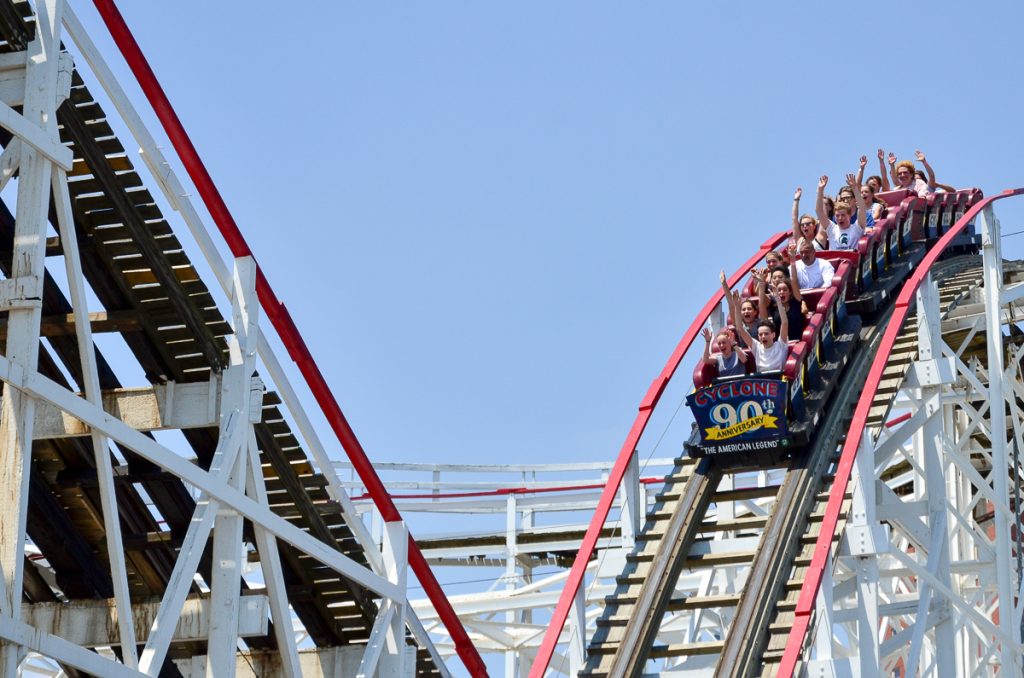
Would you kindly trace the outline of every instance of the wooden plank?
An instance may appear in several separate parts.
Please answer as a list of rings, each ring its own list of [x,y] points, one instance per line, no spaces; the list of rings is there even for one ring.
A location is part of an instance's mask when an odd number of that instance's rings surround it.
[[[94,178],[84,178],[68,182],[69,191],[76,196],[102,192],[104,189],[100,182]],[[115,175],[120,186],[124,189],[140,188],[143,184],[141,177],[135,172],[124,172]],[[99,142],[101,149],[104,144],[109,144],[108,140]]]
[[[136,269],[134,270],[129,270],[124,273],[126,279],[130,285],[157,284],[158,282],[156,273],[149,269]],[[199,274],[190,264],[186,266],[179,266],[171,268],[178,281],[183,282],[191,282],[200,281]]]
[[[218,422],[220,395],[218,390],[211,398],[211,382],[180,384],[171,383],[148,387],[108,390],[102,392],[102,405],[104,410],[140,431],[195,428],[216,426]],[[90,428],[71,415],[47,403],[39,402],[35,411],[35,439],[47,439],[85,436],[90,434]]]
[[[111,137],[97,141],[105,156],[117,156],[125,152],[119,141],[115,137]],[[76,159],[82,159],[75,146],[73,139],[70,138],[69,134],[62,129],[61,134],[62,141],[70,147]],[[129,174],[135,172],[124,172],[124,174]]]
[[[116,312],[94,312],[89,314],[91,328],[93,333],[126,332],[141,331],[141,325],[137,313],[126,311]],[[41,321],[41,336],[49,337],[60,336],[73,336],[75,332],[74,316],[70,314],[44,316]],[[0,339],[6,339],[8,322],[6,318],[0,318]]]
[[[117,627],[116,610],[113,600],[85,601],[79,600],[66,603],[22,604],[22,614],[27,623],[47,633],[52,633],[78,645],[89,647],[120,645],[117,634],[111,631]],[[186,600],[176,624],[174,642],[203,641],[208,631],[212,611],[209,600],[194,597]],[[267,609],[268,601],[265,595],[246,595],[241,597],[244,614],[239,616],[238,633],[241,638],[266,634],[268,629]],[[134,603],[131,607],[138,641],[145,641],[158,608],[159,602]]]
[[[104,206],[96,196],[77,199],[73,202],[76,210],[88,213],[93,224],[98,227],[106,225],[125,225],[125,215],[110,202]],[[134,214],[142,222],[156,221],[162,218],[162,214],[155,204],[131,205]],[[82,201],[94,201],[96,207],[86,210],[82,205]],[[111,170],[107,176],[115,176]],[[140,222],[139,227],[145,229],[144,225]],[[126,206],[131,204],[125,201]]]
[[[106,119],[105,114],[99,104],[95,102],[85,103],[86,104],[75,105],[74,108],[80,118],[84,121],[88,122],[102,120]]]
[[[119,196],[116,203],[110,192],[112,187],[117,187],[117,174],[109,173],[105,180],[93,179],[102,185],[102,194],[76,195],[74,199],[76,207],[86,212],[103,209],[123,209],[124,204],[136,207],[141,215],[143,208],[155,206],[155,202],[150,192],[144,188],[125,191],[115,188],[113,195]],[[146,215],[142,218],[159,218],[160,212],[154,212],[152,216]],[[123,195],[123,206],[120,199]],[[111,185],[106,182],[113,182]]]
[[[99,165],[99,160],[96,161],[96,168],[104,167],[113,172],[117,172],[133,170],[134,168],[130,160],[125,156],[104,156],[103,165]],[[76,159],[73,164],[72,169],[68,174],[72,176],[88,176],[94,174],[91,166],[85,161],[80,159]]]

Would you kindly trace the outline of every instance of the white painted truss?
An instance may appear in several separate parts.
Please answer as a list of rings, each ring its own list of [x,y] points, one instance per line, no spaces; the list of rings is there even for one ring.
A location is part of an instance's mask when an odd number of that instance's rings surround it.
[[[176,661],[183,676],[281,675],[291,677],[318,675],[413,676],[416,648],[406,644],[407,630],[432,653],[442,675],[449,675],[407,602],[408,534],[403,522],[385,523],[374,541],[337,479],[329,458],[271,346],[260,332],[255,263],[246,257],[226,265],[187,194],[65,0],[37,0],[34,36],[24,51],[0,55],[0,126],[14,137],[0,155],[0,192],[17,176],[17,209],[11,278],[0,280],[0,310],[7,312],[6,345],[0,360],[0,494],[0,669],[3,675],[58,675],[67,668],[104,676],[158,675],[173,643],[203,643],[207,654]],[[70,95],[73,61],[61,44],[72,46],[96,76],[139,144],[141,155],[166,198],[187,224],[231,305],[228,365],[205,382],[101,391],[91,328],[88,287],[79,254],[68,184],[73,152],[58,137],[57,108]],[[26,604],[22,598],[26,559],[34,551],[25,534],[33,440],[87,436],[93,449],[114,598],[107,600]],[[197,504],[161,601],[134,603],[128,587],[128,562],[115,495],[115,465],[124,462],[111,443],[138,455],[191,487]],[[255,374],[258,366],[282,399],[333,498],[370,564],[357,562],[272,511],[255,436],[267,384]],[[369,592],[380,608],[366,645],[332,648],[314,648],[292,610],[279,556],[278,543],[286,543]],[[83,378],[83,394],[75,392],[38,372],[47,240],[51,227],[59,235]],[[219,440],[209,471],[199,467],[188,453],[164,444],[147,432],[217,427]],[[266,634],[272,622],[278,650],[270,655],[246,651],[245,639]],[[209,579],[198,577],[200,558],[212,534],[212,569]],[[243,520],[252,523],[252,537],[243,537]],[[208,597],[195,597],[196,579]],[[48,211],[52,198],[56,220],[51,224]],[[45,559],[35,564],[47,579]],[[251,591],[241,596],[243,578]]]
[[[421,548],[433,567],[444,568],[453,583],[463,580],[476,591],[450,595],[453,606],[482,655],[502,656],[505,676],[526,676],[547,627],[545,621],[555,606],[568,575],[564,560],[558,562],[551,554],[557,551],[571,558],[579,549],[580,539],[595,506],[611,462],[527,465],[464,465],[385,463],[378,465],[403,512],[414,523],[418,515],[437,516],[433,525],[455,523],[464,528],[458,531],[416,528]],[[549,675],[573,675],[584,662],[581,639],[592,638],[607,597],[616,590],[615,578],[621,574],[634,542],[622,527],[629,519],[621,491],[616,512],[606,524],[612,532],[598,542],[597,558],[590,565],[581,611],[564,631],[562,641],[568,650],[553,657]],[[694,643],[723,637],[734,610],[733,606],[669,612],[657,638],[658,643]],[[675,597],[731,596],[741,591],[750,565],[736,562],[680,575]],[[638,469],[634,481],[639,504],[651,509],[664,474],[672,470],[673,458],[652,458]],[[769,516],[774,499],[761,497],[718,504],[707,515],[709,521]],[[455,650],[429,600],[422,598],[409,601],[444,659],[454,657]],[[727,553],[752,549],[757,545],[734,531],[722,530],[698,548],[701,553]],[[732,475],[720,486],[767,487],[781,482],[783,468]],[[375,534],[380,522],[367,498],[355,500],[356,511],[372,513]],[[362,485],[356,479],[342,481],[353,495],[360,496]],[[686,671],[697,671],[707,661],[700,658],[687,662]],[[339,463],[342,472],[351,472],[351,464]]]
[[[1005,286],[998,223],[989,207],[981,216],[984,282],[940,317],[937,286],[929,277],[917,292],[918,358],[895,397],[893,416],[899,425],[866,432],[857,457],[852,507],[841,544],[821,586],[815,611],[814,641],[804,668],[808,676],[1020,676],[1022,671],[1021,602],[1021,448],[1024,443],[1024,343],[1017,321],[1022,288],[1019,273]],[[992,416],[995,403],[1004,403],[1005,416]]]

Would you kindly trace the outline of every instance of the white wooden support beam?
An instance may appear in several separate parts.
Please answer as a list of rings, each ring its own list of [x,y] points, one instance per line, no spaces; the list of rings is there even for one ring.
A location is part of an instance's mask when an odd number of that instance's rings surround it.
[[[568,647],[570,676],[574,676],[585,667],[587,658],[586,645],[587,641],[586,634],[586,610],[585,587],[581,585],[577,590],[570,610]]]
[[[35,36],[27,48],[24,116],[0,103],[0,123],[22,141],[11,274],[11,278],[32,281],[25,289],[27,297],[42,298],[47,222],[52,164],[32,146],[40,144],[71,167],[71,151],[59,144],[56,124],[55,93],[63,0],[39,0],[36,4]],[[0,635],[8,641],[0,645],[0,672],[6,676],[15,676],[25,642],[20,623],[29,478],[31,467],[32,430],[34,421],[34,398],[6,384],[0,411],[0,526],[0,571],[4,584],[0,594],[0,614],[7,618]],[[10,309],[6,353],[12,364],[23,370],[35,370],[37,365],[41,308],[35,306]]]
[[[242,539],[243,520],[237,512],[227,507],[220,506],[214,523],[211,577],[211,606],[215,612],[209,627],[207,678],[230,678],[234,675],[236,650],[238,645],[239,629],[241,565],[244,554]],[[249,454],[239,453],[236,458],[227,483],[240,490],[244,482]]]
[[[518,674],[513,675],[509,678],[528,678],[530,664],[533,658],[525,653],[522,648],[517,648],[517,656]],[[520,520],[520,526],[524,533],[534,531],[536,518],[536,509],[523,508]],[[514,623],[529,625],[533,623],[533,611],[529,608],[523,608],[515,611],[512,616]],[[524,587],[534,583],[534,568],[521,560],[522,574],[521,580]],[[537,480],[536,471],[531,471],[528,479],[525,470],[523,474],[524,481],[534,484]],[[416,615],[410,615],[409,619],[414,619]],[[521,501],[519,506],[523,506]]]
[[[104,526],[107,555],[111,568],[111,578],[117,605],[120,643],[123,649],[123,661],[130,669],[138,666],[138,660],[129,586],[112,463],[107,438],[98,431],[90,431],[97,472]],[[59,168],[53,171],[52,187],[58,228],[64,248],[64,258],[73,311],[77,344],[86,399],[92,404],[99,405],[102,400],[88,308],[88,302],[65,172]]]
[[[950,360],[942,357],[944,344],[942,337],[938,287],[929,273],[917,290],[918,344],[918,361],[915,365],[916,381],[921,393],[922,406],[928,418],[915,438],[915,444],[920,445],[920,457],[925,473],[926,500],[928,507],[928,524],[932,537],[927,556],[930,565],[934,563],[936,575],[947,588],[951,588],[947,494],[947,469],[950,463],[943,454],[944,426],[941,397],[943,384],[950,384],[954,382],[955,369]],[[955,669],[955,629],[952,619],[948,615],[934,627],[933,646],[936,660],[936,673],[939,678],[951,677]],[[908,666],[915,665],[921,655],[914,655],[914,648],[922,642],[931,601],[935,589],[919,584],[920,598],[916,616],[917,626],[911,644],[911,655],[908,659]]]
[[[209,633],[207,671],[208,678],[230,678],[234,675],[238,625],[242,548],[243,518],[231,506],[219,505],[214,527],[213,560],[210,585],[212,606],[217,611]],[[251,425],[260,419],[260,408],[253,413],[250,385],[254,376],[256,345],[258,331],[255,263],[251,257],[236,259],[232,300],[233,335],[228,338],[230,367],[223,374],[221,430],[230,425],[228,418],[232,413],[239,417],[239,426],[245,429],[244,446],[249,446]],[[242,492],[244,486],[249,456],[247,448],[236,456],[227,480],[228,485]]]
[[[834,634],[833,609],[833,561],[830,549],[827,556],[821,583],[816,598],[815,610],[816,616],[814,645],[817,657],[821,659],[829,659],[833,657],[832,642]]]
[[[395,614],[395,607],[392,600],[386,599],[380,603],[377,616],[372,627],[359,668],[356,673],[356,678],[372,678],[376,675],[378,663],[385,647],[387,633]]]
[[[881,639],[879,632],[879,567],[877,558],[857,558],[854,562],[857,585],[857,596],[856,619],[858,636],[859,662],[865,667],[863,675],[879,675],[880,657],[879,651]]]
[[[518,576],[517,571],[517,561],[518,555],[517,541],[518,525],[517,494],[509,493],[506,497],[506,529],[505,538],[506,544],[504,577],[506,590],[511,592],[516,589]],[[504,654],[504,675],[514,678],[518,672],[518,652],[509,647]],[[512,610],[505,610],[505,622],[510,625],[514,624],[516,620],[516,612]]]
[[[624,473],[622,481],[622,500],[620,524],[623,547],[630,548],[635,544],[636,536],[640,532],[644,512],[641,508],[640,497],[640,476],[638,455],[635,450]]]
[[[998,376],[1004,372],[1003,338],[1000,316],[1003,279],[1000,227],[990,204],[978,217],[981,226],[984,282],[983,291],[986,313],[988,373],[997,377],[988,381],[991,412],[990,422],[995,501],[1005,507],[1009,507],[1007,436],[1006,422],[1003,412],[1005,404],[1002,380]],[[996,579],[1000,607],[999,626],[1005,638],[1020,638],[1020,629],[1013,629],[1015,562],[1011,557],[1011,542],[1010,522],[1005,514],[997,510],[993,518],[996,536]],[[1021,673],[1021,658],[1016,646],[1004,642],[1000,649],[1001,670],[1009,675]]]
[[[70,98],[70,92],[73,78],[74,68],[74,63],[71,54],[64,52],[60,52],[58,59],[58,68],[56,84],[55,103],[55,108],[59,108],[64,101]]]
[[[37,282],[33,276],[26,276],[19,278],[11,278],[0,280],[0,310],[6,311],[16,309],[41,309],[42,303]]]
[[[918,597],[914,627],[907,656],[907,675],[918,675],[918,664],[925,665],[929,663],[924,655],[925,648],[924,635],[932,626],[928,624],[929,612],[936,597],[936,587],[932,585],[932,580],[940,581],[939,572],[948,575],[949,571],[948,562],[945,557],[946,551],[942,544],[947,541],[946,532],[946,515],[944,511],[936,517],[936,522],[931,525],[932,530],[930,547],[926,555],[927,559],[926,571],[930,574],[930,578],[918,578]],[[945,675],[954,668],[951,662],[941,675]],[[951,635],[948,639],[951,652],[953,639]],[[950,588],[946,587],[942,590],[952,592]]]
[[[970,666],[976,656],[971,647],[969,625],[959,624],[954,647],[955,662],[954,669],[958,675],[968,675],[972,673]],[[950,473],[951,480],[948,492],[951,502],[951,506],[958,507],[966,506],[971,494],[970,483],[954,468]],[[971,546],[968,530],[955,530],[950,540],[950,561],[973,557],[976,552]],[[961,414],[956,403],[946,403],[943,408],[944,430],[952,436],[957,435],[957,424]],[[957,592],[961,592],[959,582],[955,581]]]
[[[910,502],[906,502],[886,484],[881,482],[876,482],[876,494],[878,498],[876,506],[876,515],[878,520],[889,522],[900,531],[901,535],[905,536],[916,550],[927,551],[929,535],[929,528],[922,520],[920,515],[912,506]]]
[[[281,664],[281,669],[286,678],[301,678],[304,674],[300,664],[293,627],[276,537],[255,521],[253,526],[257,550],[260,557],[260,562],[270,601],[271,611]],[[254,431],[250,428],[247,449],[249,456],[246,479],[246,493],[260,506],[268,506],[266,489],[258,452]]]
[[[447,667],[444,660],[430,638],[427,631],[415,613],[407,614],[406,620],[410,630],[420,647],[428,650],[433,661],[440,674],[441,678],[451,678],[451,674]],[[406,666],[415,668],[416,662],[416,655],[414,654],[411,662],[407,661]],[[411,608],[407,611],[411,612]]]
[[[100,392],[103,410],[138,431],[150,431],[214,427],[218,425],[222,409],[220,379],[205,382],[181,383],[170,382],[147,387],[114,389]],[[89,436],[93,429],[72,414],[45,402],[41,402],[36,406],[34,432],[34,440]],[[251,382],[252,390],[260,391],[261,382],[257,379]]]
[[[20,66],[0,69],[0,102],[11,108],[23,107],[25,91],[25,72],[26,52],[13,53]],[[70,95],[70,91],[74,66],[72,56],[66,52],[61,52],[58,58],[59,62],[56,87],[55,109],[59,107]],[[9,59],[7,63],[12,63]]]
[[[152,624],[147,642],[140,659],[139,669],[148,675],[155,675],[159,672],[172,638],[172,620],[185,599],[191,586],[207,539],[212,529],[219,505],[215,499],[205,493],[200,496],[165,591],[157,617]],[[229,412],[222,428],[209,473],[224,486],[228,486],[223,479],[234,466],[235,459],[246,440],[246,431],[237,412]]]
[[[855,459],[855,481],[850,520],[844,535],[844,552],[849,556],[846,560],[855,573],[857,596],[857,645],[860,661],[865,670],[865,675],[877,675],[879,665],[879,573],[878,554],[888,551],[889,541],[887,528],[878,522],[875,474],[876,462],[872,435],[867,430],[862,434],[861,447]],[[830,599],[828,611],[831,622],[832,611]]]
[[[23,51],[9,52],[0,55],[0,74],[6,75],[12,72],[23,74],[28,60],[28,51]]]
[[[21,605],[24,622],[42,632],[58,636],[76,645],[88,648],[120,646],[116,605],[114,600],[81,601],[77,600],[66,603],[42,603]],[[177,619],[173,636],[173,642],[198,642],[207,640],[209,626],[214,616],[210,600],[192,597],[186,600]],[[249,594],[241,597],[241,611],[239,618],[238,634],[241,638],[264,636],[268,630],[268,597],[260,594]],[[132,615],[140,640],[144,641],[158,610],[158,603],[134,603],[132,607]]]
[[[386,675],[405,675],[405,630],[408,607],[407,594],[408,566],[408,551],[409,535],[405,523],[401,521],[393,521],[385,524],[383,551],[388,579],[393,582],[401,593],[401,598],[389,599],[392,612],[385,639],[386,652],[380,661],[380,672]]]
[[[1007,305],[1013,304],[1024,299],[1024,282],[1020,282],[1004,287],[1002,295],[1002,304]]]

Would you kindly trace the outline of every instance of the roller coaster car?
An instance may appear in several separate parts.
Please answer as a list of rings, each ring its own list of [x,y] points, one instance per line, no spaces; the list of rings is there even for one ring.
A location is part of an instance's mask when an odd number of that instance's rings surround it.
[[[777,463],[786,459],[806,445],[823,412],[840,373],[853,354],[860,335],[861,321],[859,316],[846,313],[843,301],[834,289],[821,291],[822,297],[800,340],[789,342],[790,354],[782,371],[753,374],[713,380],[687,396],[687,403],[694,415],[696,426],[693,436],[685,445],[688,455],[695,457],[711,456],[725,465],[753,466]]]
[[[695,420],[694,433],[684,447],[691,457],[711,457],[726,465],[755,466],[783,461],[801,450],[810,440],[844,368],[853,355],[861,334],[862,319],[887,306],[891,297],[923,257],[929,244],[946,232],[969,207],[982,199],[981,191],[972,189],[922,198],[909,191],[894,191],[878,194],[887,203],[886,215],[859,241],[856,251],[822,251],[818,256],[831,262],[837,271],[830,287],[818,290],[803,290],[802,294],[811,314],[801,338],[789,342],[790,353],[782,372],[754,374],[750,366],[746,375],[718,379],[716,366],[701,362],[694,371],[694,391],[686,398]],[[962,249],[976,248],[977,238],[970,227],[960,244]],[[754,288],[748,283],[744,296],[751,296]]]

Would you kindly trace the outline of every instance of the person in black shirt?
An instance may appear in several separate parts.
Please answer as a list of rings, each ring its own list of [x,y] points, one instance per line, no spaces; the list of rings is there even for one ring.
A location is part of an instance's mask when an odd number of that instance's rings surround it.
[[[802,300],[795,298],[791,280],[780,280],[774,284],[773,288],[779,301],[769,300],[763,286],[759,288],[760,316],[764,318],[771,318],[776,327],[781,327],[780,304],[787,318],[788,332],[788,337],[778,337],[784,341],[794,341],[799,340],[806,326],[806,318],[804,314]]]

